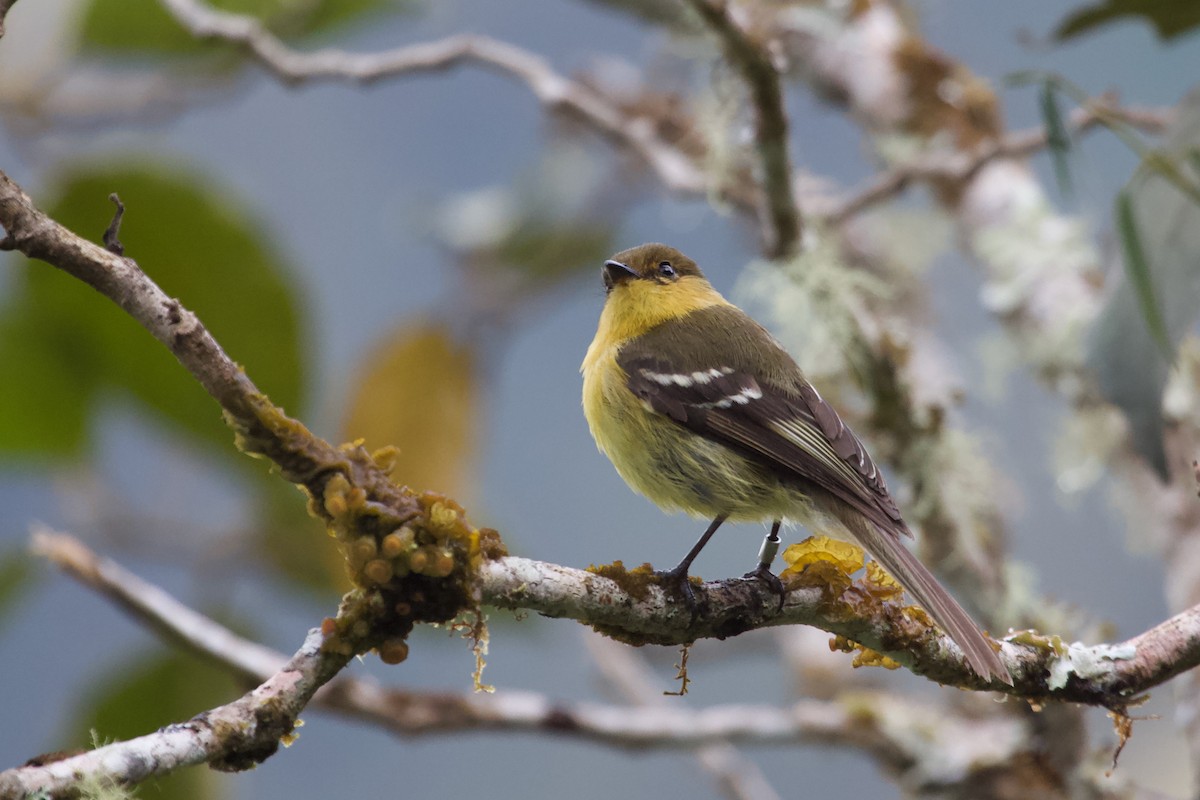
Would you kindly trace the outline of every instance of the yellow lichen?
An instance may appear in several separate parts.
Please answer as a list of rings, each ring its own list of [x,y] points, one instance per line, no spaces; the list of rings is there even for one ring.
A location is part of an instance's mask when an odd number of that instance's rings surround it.
[[[838,652],[853,653],[852,668],[872,666],[893,670],[900,668],[900,664],[889,657],[841,635],[837,635],[829,640],[829,647],[832,652]]]
[[[849,575],[863,568],[864,554],[861,548],[853,544],[823,536],[813,536],[798,543],[792,544],[783,551],[782,558],[788,565],[780,574],[781,578],[804,571],[806,567],[821,562],[832,564],[842,573]]]
[[[852,658],[852,667],[856,668],[872,666],[884,668],[890,670],[895,670],[901,667],[899,663],[887,656],[871,649],[864,647]]]
[[[904,589],[898,582],[875,561],[871,561],[866,564],[866,573],[863,582],[864,586],[871,592],[872,596],[880,600],[887,600],[896,598],[903,594]]]
[[[1067,646],[1059,635],[1044,635],[1032,630],[1023,630],[1006,637],[1010,641],[1019,644],[1027,645],[1044,651],[1051,652],[1060,657],[1064,656],[1067,652]]]

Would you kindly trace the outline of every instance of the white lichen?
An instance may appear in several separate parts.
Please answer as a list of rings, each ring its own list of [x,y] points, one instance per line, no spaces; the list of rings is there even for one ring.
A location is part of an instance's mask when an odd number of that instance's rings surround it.
[[[1067,651],[1053,662],[1047,686],[1052,690],[1057,690],[1065,687],[1071,674],[1077,675],[1084,680],[1090,680],[1104,676],[1109,673],[1113,662],[1132,659],[1136,656],[1136,647],[1128,644],[1118,645],[1109,645],[1105,644],[1089,646],[1074,642],[1067,646]]]

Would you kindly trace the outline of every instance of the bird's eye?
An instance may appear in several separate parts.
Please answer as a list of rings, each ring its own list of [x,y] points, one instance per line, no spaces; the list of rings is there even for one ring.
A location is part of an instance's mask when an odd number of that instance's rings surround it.
[[[658,271],[661,276],[669,278],[672,278],[676,276],[676,271],[670,262],[664,261],[658,265]]]

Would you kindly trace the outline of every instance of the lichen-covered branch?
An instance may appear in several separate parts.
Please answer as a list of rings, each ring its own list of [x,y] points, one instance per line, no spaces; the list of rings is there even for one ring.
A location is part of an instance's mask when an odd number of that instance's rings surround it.
[[[322,647],[326,639],[318,629],[310,631],[302,647],[280,668],[255,689],[231,703],[204,712],[185,722],[169,725],[156,732],[42,765],[19,767],[0,772],[0,798],[7,800],[70,795],[84,778],[93,785],[132,785],[186,766],[206,763],[214,768],[229,771],[249,769],[274,754],[281,743],[291,735],[297,718],[318,688],[339,672],[351,657]]]
[[[634,643],[682,644],[701,638],[725,638],[753,628],[790,624],[810,625],[867,646],[940,683],[971,689],[987,688],[1029,698],[1061,700],[1121,709],[1139,694],[1200,663],[1200,606],[1187,610],[1131,640],[1111,645],[1066,644],[1051,636],[1017,634],[1006,637],[999,649],[1015,680],[1013,689],[986,683],[967,668],[956,645],[942,633],[910,617],[904,606],[863,601],[861,582],[835,597],[826,586],[789,590],[782,610],[776,613],[777,598],[759,582],[741,579],[704,583],[702,589],[707,609],[695,618],[654,584],[630,582],[628,590],[615,580],[553,564],[509,557],[484,564],[482,588],[487,603],[503,608],[534,610],[547,616],[570,618],[585,622],[603,632]]]
[[[485,729],[566,734],[619,747],[703,747],[721,742],[776,744],[794,742],[843,743],[895,759],[899,743],[894,725],[873,727],[867,708],[874,708],[880,721],[891,713],[886,696],[859,691],[852,700],[837,703],[803,702],[782,708],[756,705],[717,706],[696,712],[665,700],[648,707],[626,707],[557,703],[536,692],[506,690],[493,694],[474,694],[413,692],[383,687],[370,679],[339,675],[322,688],[313,699],[317,705],[403,735],[426,735]],[[72,577],[110,599],[169,643],[180,646],[247,680],[262,681],[277,672],[287,661],[284,655],[242,637],[189,607],[109,559],[101,558],[73,536],[37,529],[30,546]],[[903,715],[914,725],[926,725],[915,708]],[[990,736],[980,736],[996,745],[1004,744]]]
[[[418,494],[391,481],[389,474],[391,452],[386,448],[371,454],[358,444],[336,447],[311,433],[270,401],[210,335],[198,318],[177,300],[168,296],[133,261],[77,236],[39,211],[21,188],[0,171],[0,224],[5,231],[0,250],[13,250],[44,261],[86,283],[119,306],[169,350],[218,403],[241,451],[272,461],[283,478],[301,487],[309,495],[309,512],[324,521],[341,546],[362,601],[351,614],[338,617],[348,631],[370,616],[371,637],[345,637],[343,645],[370,649],[389,644],[395,659],[407,652],[404,638],[418,622],[444,622],[477,605],[470,582],[485,545],[481,532],[466,525],[463,510],[451,501],[432,493]],[[384,593],[382,604],[368,602],[377,593]]]
[[[705,637],[725,638],[756,627],[787,624],[809,624],[879,651],[939,682],[974,689],[989,688],[965,666],[955,645],[930,626],[923,616],[892,602],[879,602],[861,583],[839,589],[818,585],[789,591],[780,613],[776,598],[758,581],[731,580],[703,585],[704,610],[694,619],[645,575],[612,572],[613,577],[523,559],[499,558],[474,562],[478,575],[471,580],[484,603],[580,620],[628,642],[678,644]],[[359,488],[365,497],[385,497],[400,490],[376,487],[377,476],[368,460],[351,469],[347,452],[320,441],[270,407],[191,313],[159,290],[133,263],[72,234],[36,210],[19,187],[0,172],[0,223],[7,233],[0,246],[46,260],[110,296],[162,341],[220,402],[236,425],[258,437],[255,449],[282,461],[287,476],[316,482],[324,470],[333,470],[344,485],[342,492],[326,498],[320,510],[337,524],[340,506]],[[1189,611],[1129,642],[1114,646],[1059,646],[1052,638],[1017,636],[1001,648],[1017,681],[1011,692],[1026,697],[1059,699],[1122,708],[1134,696],[1200,661],[1200,610]],[[223,759],[237,748],[201,725],[168,728],[160,737],[143,737],[115,751],[103,751],[117,780],[136,780],[140,763],[164,770],[185,764]],[[82,760],[7,775],[5,780],[57,781],[77,766],[100,768],[100,761]],[[336,460],[319,468],[313,465],[313,453]],[[99,586],[106,570],[93,568],[90,573]],[[243,706],[232,704],[220,713],[241,713]],[[137,603],[121,601],[143,614]],[[339,650],[342,658],[359,649]],[[139,756],[121,767],[131,753]]]
[[[314,705],[404,736],[443,735],[466,731],[504,731],[574,737],[617,748],[695,748],[732,796],[762,798],[773,793],[733,752],[731,745],[793,744],[838,745],[862,751],[907,786],[956,786],[962,796],[994,796],[992,782],[1008,774],[1011,767],[1036,756],[1036,743],[1027,729],[1034,723],[1003,716],[981,719],[974,713],[927,702],[915,703],[891,693],[862,690],[841,693],[826,701],[806,700],[781,707],[745,704],[720,705],[694,710],[637,684],[644,678],[629,675],[635,650],[592,636],[588,646],[605,652],[596,661],[608,677],[621,682],[635,707],[557,702],[537,692],[503,689],[494,694],[416,692],[384,687],[370,679],[338,675],[313,697]],[[245,639],[191,609],[111,561],[97,556],[75,538],[42,530],[35,533],[33,547],[71,575],[106,596],[167,639],[244,678],[258,681],[275,673],[286,657]],[[102,766],[94,759],[76,764],[82,771]],[[29,789],[43,774],[23,773]],[[123,758],[126,752],[116,745],[106,753]],[[1097,786],[1095,797],[1108,797],[1105,787]]]
[[[764,44],[753,41],[750,36],[732,17],[732,12],[724,0],[689,0],[689,4],[719,39],[726,58],[742,79],[747,89],[754,114],[754,142],[760,165],[759,179],[762,185],[760,220],[765,244],[764,251],[770,258],[784,258],[793,254],[799,246],[802,230],[801,215],[795,199],[788,141],[789,130],[783,99],[780,76]]]
[[[780,708],[754,705],[716,706],[694,711],[673,702],[632,708],[589,704],[562,704],[535,692],[501,691],[494,695],[414,692],[383,687],[373,681],[338,675],[313,698],[317,705],[402,735],[434,735],[470,730],[503,730],[573,736],[619,748],[704,748],[723,743],[760,744],[805,743],[842,745],[867,752],[884,768],[895,771],[908,783],[953,783],[980,793],[993,772],[1027,758],[1038,747],[1030,730],[1041,717],[994,716],[986,719],[873,691],[850,691],[828,701],[804,701]],[[1112,696],[1130,697],[1197,661],[1200,621],[1198,607],[1122,644],[1086,647],[1025,635],[1025,647],[1005,649],[1026,664],[1026,671],[1046,671],[1058,698],[1095,702],[1100,685]],[[73,537],[43,531],[35,534],[34,547],[72,575],[113,600],[165,638],[254,681],[274,674],[286,658],[221,627],[110,561],[98,557]],[[60,775],[24,768],[0,774],[0,798],[10,786],[29,792]],[[145,737],[104,750],[120,764],[131,754],[173,745]],[[592,605],[576,601],[583,617],[594,607],[622,600],[620,588],[591,585],[578,588],[580,601],[597,588],[605,593]],[[500,571],[531,577],[531,570],[556,571],[554,566],[506,558],[497,564]],[[154,774],[199,761],[170,757]],[[99,758],[75,762],[72,768],[90,772],[103,767]],[[598,576],[578,572],[580,582]],[[1040,666],[1030,666],[1030,655]]]

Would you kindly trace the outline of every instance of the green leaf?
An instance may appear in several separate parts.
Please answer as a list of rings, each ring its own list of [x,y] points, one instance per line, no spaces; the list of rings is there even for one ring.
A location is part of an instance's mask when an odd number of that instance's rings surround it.
[[[329,535],[324,524],[308,514],[305,499],[297,488],[273,475],[262,474],[257,509],[260,518],[250,534],[262,560],[274,566],[290,584],[312,592],[326,602],[332,594],[341,594],[352,588],[346,572],[346,562],[334,539]]]
[[[81,456],[86,447],[88,414],[100,382],[93,363],[87,361],[88,347],[65,347],[58,331],[53,329],[45,318],[30,308],[0,312],[0,382],[6,389],[0,392],[0,416],[5,422],[0,428],[0,457],[44,461]]]
[[[70,738],[76,746],[100,745],[153,732],[166,724],[185,721],[199,713],[237,698],[243,691],[227,673],[194,657],[175,653],[142,654],[120,668],[108,670],[104,679],[90,691],[81,704]],[[139,787],[139,796],[169,798],[215,798],[223,796],[217,774],[206,768],[184,768],[168,776],[147,781]]]
[[[528,219],[517,227],[496,248],[496,258],[508,267],[531,278],[546,281],[577,273],[582,268],[592,268],[615,250],[612,225],[602,222],[589,222],[573,220]]]
[[[1134,444],[1140,454],[1165,478],[1168,472],[1163,444],[1162,397],[1177,343],[1193,326],[1200,311],[1200,202],[1179,187],[1180,179],[1192,185],[1200,178],[1188,156],[1200,142],[1200,90],[1195,90],[1180,104],[1177,116],[1155,158],[1170,163],[1170,170],[1141,167],[1117,200],[1116,215],[1125,263],[1124,280],[1118,280],[1092,330],[1086,359],[1105,397],[1122,409],[1130,423]]]
[[[98,239],[114,211],[107,195],[116,190],[128,208],[120,236],[128,253],[167,292],[195,312],[232,357],[242,363],[258,385],[278,403],[295,411],[300,404],[303,380],[299,316],[295,294],[279,256],[267,242],[261,225],[232,199],[192,174],[140,166],[77,169],[65,178],[47,212],[71,230]],[[10,307],[0,314],[0,371],[19,376],[21,392],[1,392],[0,410],[6,413],[0,447],[7,453],[77,454],[86,444],[86,422],[103,392],[130,396],[194,438],[232,455],[231,438],[217,405],[171,354],[123,311],[79,281],[40,262],[24,262]]]
[[[153,56],[181,56],[230,51],[229,46],[220,42],[199,40],[178,24],[160,2],[135,2],[131,0],[90,0],[83,9],[80,30],[81,43],[87,51],[114,55]],[[264,22],[268,29],[281,37],[304,37],[326,33],[376,13],[409,10],[418,5],[416,0],[310,0],[303,2],[288,0],[211,0],[207,3],[214,9],[256,17]]]
[[[1145,252],[1134,214],[1129,189],[1119,192],[1116,201],[1116,217],[1118,233],[1121,241],[1125,270],[1131,286],[1136,295],[1145,322],[1152,336],[1161,349],[1164,357],[1169,361],[1172,357],[1173,348],[1155,294],[1152,270]]]
[[[31,573],[29,557],[27,553],[22,550],[13,550],[0,556],[0,623],[13,607],[31,581]]]
[[[1059,25],[1052,36],[1059,41],[1065,41],[1093,31],[1097,28],[1114,23],[1128,17],[1141,18],[1153,26],[1158,37],[1165,41],[1181,36],[1200,26],[1200,4],[1192,0],[1105,0],[1101,2],[1079,8],[1067,16]]]
[[[1057,183],[1063,195],[1070,196],[1073,192],[1068,155],[1071,148],[1071,140],[1060,111],[1054,86],[1050,81],[1042,83],[1039,95],[1040,106],[1044,124],[1047,131],[1047,142],[1054,167]]]

